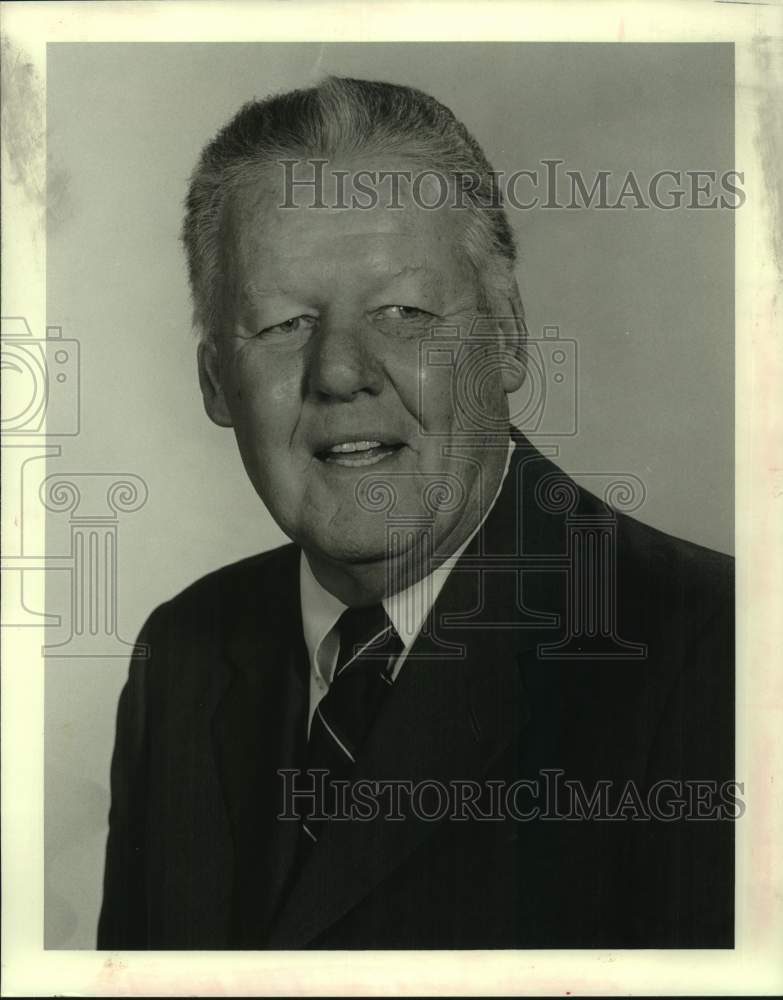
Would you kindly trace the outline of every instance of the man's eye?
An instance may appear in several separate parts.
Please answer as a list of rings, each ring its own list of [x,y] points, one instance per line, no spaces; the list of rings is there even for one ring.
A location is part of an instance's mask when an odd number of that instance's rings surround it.
[[[417,320],[421,321],[432,318],[433,314],[419,308],[405,305],[394,304],[383,307],[377,311],[386,318],[406,321]]]
[[[284,321],[278,324],[261,329],[258,335],[261,336],[280,334],[293,334],[310,331],[317,321],[317,317],[308,315],[300,315]]]

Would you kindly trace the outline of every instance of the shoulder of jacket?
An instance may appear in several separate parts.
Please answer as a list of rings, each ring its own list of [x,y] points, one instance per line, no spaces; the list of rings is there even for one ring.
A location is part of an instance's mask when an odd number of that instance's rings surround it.
[[[710,592],[727,594],[733,590],[734,560],[730,555],[673,535],[621,513],[618,516],[618,539],[626,554],[637,559],[648,567],[651,574],[662,574],[670,581],[677,580],[681,586],[691,589],[705,589]]]
[[[277,590],[288,581],[292,584],[298,580],[300,548],[292,543],[288,543],[283,546],[247,557],[209,572],[154,609],[147,623],[153,627],[157,621],[185,618],[192,624],[201,610],[213,613],[218,606],[230,607],[251,589],[255,591]]]
[[[523,435],[516,431],[515,436],[528,454],[533,481],[532,496],[550,479],[554,491],[565,487],[572,496],[571,511],[577,524],[580,516],[597,517],[607,516],[616,529],[618,559],[629,569],[653,584],[659,579],[666,585],[677,584],[680,588],[702,590],[709,594],[727,596],[733,593],[734,558],[726,554],[665,532],[615,508],[596,495],[557,465],[553,460],[534,449]]]

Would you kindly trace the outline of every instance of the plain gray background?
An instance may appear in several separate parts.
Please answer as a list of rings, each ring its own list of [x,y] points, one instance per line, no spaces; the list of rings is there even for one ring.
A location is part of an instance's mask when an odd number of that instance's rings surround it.
[[[599,169],[648,178],[659,170],[732,170],[734,88],[731,45],[536,44],[96,44],[48,46],[48,152],[47,319],[80,342],[82,425],[47,471],[134,473],[147,483],[150,497],[142,510],[122,518],[119,531],[119,631],[131,640],[152,608],[212,568],[285,541],[248,484],[230,432],[211,426],[201,409],[184,266],[178,238],[186,183],[201,148],[246,99],[311,83],[328,72],[413,84],[441,99],[469,126],[497,170],[536,169],[543,158],[560,158],[590,179]],[[733,549],[733,212],[685,210],[535,210],[509,213],[522,249],[519,277],[532,334],[551,324],[579,345],[579,434],[560,440],[559,464],[568,472],[632,472],[646,484],[647,500],[636,516],[666,531],[724,551]],[[46,947],[94,948],[108,810],[108,775],[117,698],[128,669],[124,659],[50,659],[46,677]],[[46,610],[66,615],[67,591],[53,573]],[[48,523],[47,553],[53,556],[64,527],[62,514]]]

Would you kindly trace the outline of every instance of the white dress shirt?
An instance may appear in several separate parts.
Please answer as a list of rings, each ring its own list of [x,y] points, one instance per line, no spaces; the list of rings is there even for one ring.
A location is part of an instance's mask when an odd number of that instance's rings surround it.
[[[323,587],[315,578],[306,555],[302,552],[300,562],[300,596],[304,637],[310,661],[310,681],[308,730],[317,705],[327,692],[332,679],[339,651],[339,634],[335,626],[347,606]],[[514,445],[510,438],[503,477],[493,500],[480,522],[458,549],[428,575],[404,590],[383,599],[383,607],[403,643],[403,649],[395,664],[391,679],[396,679],[408,653],[419,633],[430,610],[455,564],[480,529],[496,502],[507,474]]]

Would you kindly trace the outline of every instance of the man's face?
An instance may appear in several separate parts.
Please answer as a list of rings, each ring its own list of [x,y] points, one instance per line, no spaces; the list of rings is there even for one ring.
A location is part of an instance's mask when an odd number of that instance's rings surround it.
[[[333,564],[361,564],[387,560],[387,518],[421,514],[431,521],[435,552],[452,552],[474,528],[481,513],[480,500],[492,500],[507,456],[504,447],[487,447],[507,418],[506,394],[519,386],[519,372],[497,364],[498,349],[491,339],[477,343],[470,362],[485,360],[480,397],[491,431],[483,436],[461,432],[453,365],[427,362],[422,347],[438,325],[459,328],[459,338],[467,338],[478,310],[479,292],[474,271],[459,249],[465,213],[453,209],[427,210],[403,198],[403,208],[347,209],[281,208],[282,190],[274,174],[246,184],[234,198],[225,232],[222,325],[216,344],[200,350],[200,370],[208,414],[219,424],[233,426],[248,476],[280,527],[314,559]],[[446,478],[463,498],[432,515],[432,487]],[[387,484],[396,500],[392,510],[376,503],[379,483]]]

